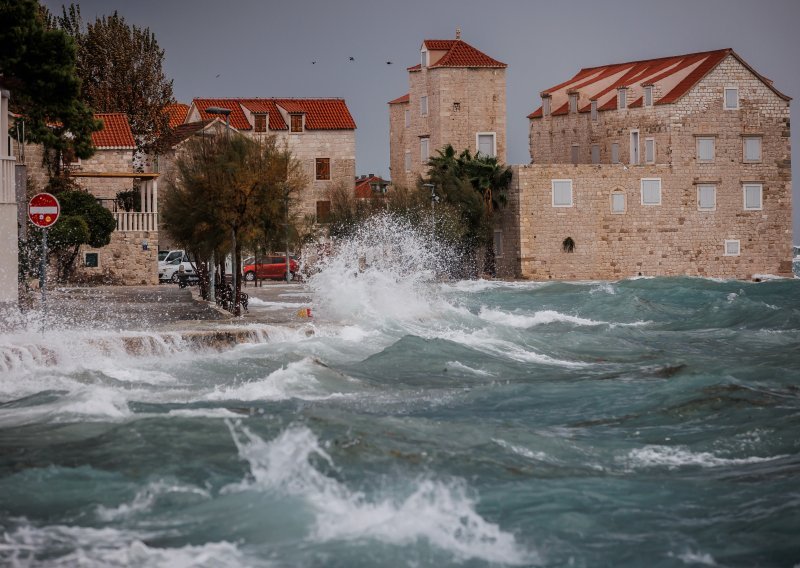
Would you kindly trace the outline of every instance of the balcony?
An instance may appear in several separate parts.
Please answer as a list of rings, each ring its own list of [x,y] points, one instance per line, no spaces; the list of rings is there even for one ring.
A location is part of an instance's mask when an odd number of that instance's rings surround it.
[[[158,230],[158,214],[155,212],[126,212],[113,212],[117,225],[115,230],[126,232],[152,232]]]

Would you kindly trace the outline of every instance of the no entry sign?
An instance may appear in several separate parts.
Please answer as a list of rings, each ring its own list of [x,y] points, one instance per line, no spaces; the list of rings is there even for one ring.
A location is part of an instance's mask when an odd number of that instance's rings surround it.
[[[32,197],[29,203],[28,210],[28,215],[31,222],[38,227],[47,228],[54,224],[58,219],[60,212],[60,206],[56,197],[48,193],[39,193]]]

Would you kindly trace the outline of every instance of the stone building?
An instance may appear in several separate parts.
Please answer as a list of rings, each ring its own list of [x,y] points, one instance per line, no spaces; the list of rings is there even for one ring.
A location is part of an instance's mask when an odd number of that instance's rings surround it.
[[[132,171],[136,144],[125,113],[99,113],[94,116],[102,122],[104,128],[92,134],[92,142],[96,152],[88,160],[62,156],[62,166],[78,185],[93,195],[101,204],[112,212],[118,226],[112,234],[110,244],[99,249],[83,246],[80,252],[78,272],[89,278],[96,277],[121,284],[133,285],[158,283],[157,266],[158,236],[158,210],[157,173],[142,173]],[[43,161],[43,146],[26,144],[23,152],[28,177],[35,191],[43,191],[47,184],[48,173]],[[126,209],[119,204],[118,197],[121,192],[134,192],[138,193],[138,204]]]
[[[9,114],[8,105],[10,94],[8,90],[0,89],[0,240],[3,244],[0,248],[0,309],[5,304],[16,304],[18,299],[17,275],[18,271],[18,209],[15,187],[15,171],[16,159],[11,152],[12,146],[9,134]]]
[[[680,275],[750,278],[758,274],[791,275],[791,177],[788,98],[730,49],[582,69],[572,79],[542,92],[542,105],[529,116],[531,165],[515,167],[510,203],[496,231],[503,273],[536,279],[614,279],[638,275],[657,276]]]
[[[415,184],[418,177],[425,174],[428,159],[444,146],[450,144],[459,152],[467,148],[474,154],[478,152],[495,156],[503,163],[506,159],[506,65],[488,56],[460,39],[460,33],[457,29],[456,40],[424,40],[420,49],[420,63],[409,68],[409,93],[389,102],[390,126],[390,170],[394,185],[409,187]]]
[[[222,99],[194,98],[185,119],[186,123],[208,120],[221,115],[208,114],[207,109],[213,107],[227,109],[230,127],[255,139],[276,134],[279,144],[286,143],[293,156],[300,161],[309,183],[299,196],[299,215],[316,219],[324,218],[330,209],[329,189],[338,186],[351,188],[355,177],[355,133],[356,125],[343,99],[226,98]]]

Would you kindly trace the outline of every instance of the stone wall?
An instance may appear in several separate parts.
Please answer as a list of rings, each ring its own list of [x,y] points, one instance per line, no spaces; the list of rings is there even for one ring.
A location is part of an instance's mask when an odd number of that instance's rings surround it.
[[[128,285],[158,285],[158,269],[157,264],[158,232],[127,232],[115,231],[112,235],[110,244],[99,249],[83,246],[77,261],[79,275],[91,279],[96,279],[106,278],[113,283]],[[84,266],[86,253],[98,253],[98,266],[92,268]],[[148,250],[143,250],[142,242],[148,240]]]
[[[555,279],[616,279],[634,276],[674,276],[681,275],[736,278],[750,278],[755,274],[791,274],[790,184],[781,180],[764,180],[763,210],[744,211],[740,180],[735,176],[725,177],[717,188],[717,208],[713,211],[698,211],[696,180],[693,172],[664,165],[638,166],[626,169],[618,165],[586,165],[556,164],[515,166],[510,202],[499,222],[509,234],[504,236],[509,253],[515,256],[516,263],[502,263],[503,274],[540,280]],[[571,207],[553,207],[552,179],[572,179],[573,198]],[[642,178],[659,178],[661,182],[661,205],[642,205],[640,184]],[[625,194],[624,213],[611,212],[611,191]],[[739,256],[725,256],[725,240],[739,240],[741,250]],[[568,236],[575,242],[574,252],[565,252],[563,245]]]
[[[427,173],[426,160],[421,154],[420,138],[429,137],[429,156],[435,156],[438,149],[450,143],[458,152],[468,148],[474,155],[478,151],[476,134],[481,133],[495,133],[496,154],[502,163],[506,161],[506,94],[505,69],[471,68],[423,68],[418,71],[409,72],[409,103],[390,105],[390,160],[392,181],[396,185],[412,186],[419,176]],[[423,117],[421,103],[422,96],[428,96],[428,113]],[[411,152],[411,172],[405,172],[405,153]],[[406,107],[410,112],[410,124],[406,128],[404,114]]]

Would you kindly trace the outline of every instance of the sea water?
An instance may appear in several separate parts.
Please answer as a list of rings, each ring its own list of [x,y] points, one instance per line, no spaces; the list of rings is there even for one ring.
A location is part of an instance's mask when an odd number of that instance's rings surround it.
[[[141,330],[151,341],[133,354],[123,346],[122,333],[104,330],[21,329],[0,336],[0,565],[23,566],[393,567],[398,566],[796,566],[800,559],[800,280],[751,282],[680,278],[587,282],[442,281],[440,268],[447,255],[400,223],[385,220],[337,248],[302,288],[285,286],[284,298],[292,309],[310,294],[314,320],[291,326],[257,326],[263,340],[222,351],[196,351],[175,337]],[[276,308],[254,301],[251,310]]]

